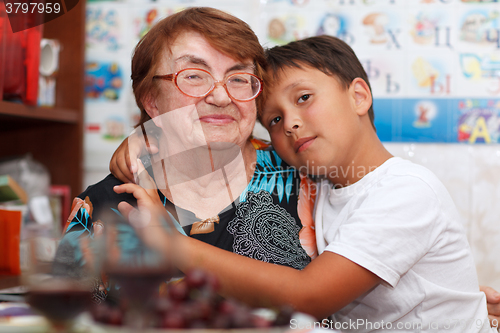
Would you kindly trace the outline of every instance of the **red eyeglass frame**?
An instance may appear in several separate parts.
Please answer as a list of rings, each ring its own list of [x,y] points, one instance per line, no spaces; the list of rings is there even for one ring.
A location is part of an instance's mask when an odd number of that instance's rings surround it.
[[[201,98],[206,96],[210,94],[216,87],[217,83],[221,83],[229,97],[235,100],[240,102],[244,102],[251,101],[255,99],[262,93],[263,87],[263,80],[256,75],[251,73],[239,72],[231,74],[224,79],[224,83],[215,79],[212,74],[208,71],[200,68],[185,68],[175,73],[163,75],[157,75],[153,76],[153,79],[161,79],[174,82],[175,86],[180,92],[189,97],[197,98]],[[199,96],[193,96],[186,93],[182,91],[179,87],[177,83],[177,78],[180,73],[187,70],[197,70],[202,71],[210,75],[214,81],[212,88],[208,92],[203,95]],[[250,75],[256,78],[260,82],[260,86],[259,90],[255,96],[250,99],[238,99],[233,97],[229,92],[226,85],[227,78],[240,74]]]

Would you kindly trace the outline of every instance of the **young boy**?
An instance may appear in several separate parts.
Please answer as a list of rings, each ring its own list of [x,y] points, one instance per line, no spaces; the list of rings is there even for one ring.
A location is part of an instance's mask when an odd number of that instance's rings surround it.
[[[379,277],[381,284],[337,313],[335,318],[352,321],[361,318],[374,322],[384,320],[394,322],[416,323],[420,322],[445,328],[447,323],[459,320],[485,319],[484,301],[478,292],[475,268],[468,244],[453,202],[445,188],[431,172],[408,161],[392,157],[381,144],[374,130],[371,92],[365,72],[350,47],[337,38],[322,36],[292,43],[268,51],[267,61],[274,78],[271,95],[266,100],[261,119],[270,134],[274,148],[286,162],[298,168],[306,166],[308,173],[322,176],[316,207],[316,234],[319,253],[326,251],[343,256]],[[474,312],[482,307],[484,312]]]
[[[253,305],[291,304],[298,310],[322,318],[332,315],[336,323],[323,321],[323,325],[347,331],[430,332],[494,332],[488,321],[485,296],[479,290],[473,258],[455,206],[445,188],[431,172],[420,166],[390,155],[377,137],[373,124],[372,96],[367,76],[352,49],[342,41],[333,37],[321,36],[306,39],[270,49],[267,53],[270,77],[261,106],[260,120],[270,133],[274,148],[285,161],[305,173],[320,178],[316,209],[316,237],[320,255],[301,271],[245,258],[187,237],[176,237],[177,266],[183,271],[196,266],[212,271],[220,280],[222,294],[234,296]],[[153,191],[147,191],[133,184],[125,184],[114,188],[117,193],[134,193],[140,209],[156,210],[160,205]],[[144,227],[141,231],[144,240],[173,256],[168,236]],[[134,210],[129,204],[120,203],[120,210],[126,217]],[[150,225],[158,222],[153,218]]]

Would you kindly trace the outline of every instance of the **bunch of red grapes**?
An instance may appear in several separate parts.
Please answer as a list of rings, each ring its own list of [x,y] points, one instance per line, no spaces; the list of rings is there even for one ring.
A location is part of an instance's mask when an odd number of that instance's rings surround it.
[[[254,314],[253,309],[237,301],[224,298],[217,294],[218,284],[216,278],[202,270],[196,269],[186,273],[184,278],[176,282],[169,283],[166,295],[156,297],[150,305],[150,317],[151,326],[158,328],[174,329],[197,328],[231,329],[238,328],[264,328],[280,326],[289,326],[293,310],[287,306],[276,310],[276,318],[270,319]],[[123,325],[124,305],[118,307],[102,304],[95,306],[92,312],[94,319],[99,322],[110,325]]]

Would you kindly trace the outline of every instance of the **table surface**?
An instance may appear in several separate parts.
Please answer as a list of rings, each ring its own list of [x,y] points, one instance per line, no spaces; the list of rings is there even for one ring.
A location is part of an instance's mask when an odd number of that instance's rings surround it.
[[[17,275],[10,275],[0,274],[0,290],[3,289],[15,287],[21,285],[21,278]],[[0,332],[4,332],[3,328],[12,328],[21,329],[14,332],[32,332],[31,330],[25,331],[22,329],[33,329],[33,333],[39,333],[40,330],[43,331],[45,326],[34,325],[28,326],[23,326],[15,325],[11,327],[6,323],[0,323]],[[121,327],[110,326],[103,329],[103,325],[98,327],[93,324],[91,325],[87,323],[85,324],[93,327],[89,332],[94,333],[94,328],[96,333],[122,333],[125,329]],[[227,333],[227,330],[190,330],[190,333]],[[282,328],[274,327],[266,330],[262,330],[262,332],[269,333],[281,333],[289,330]],[[165,332],[174,333],[185,333],[183,330],[173,330],[165,331],[161,329],[152,329],[147,331],[153,333]],[[245,333],[255,333],[255,329],[242,329],[238,330],[234,330],[234,332]],[[305,330],[309,333],[322,333],[325,331],[319,330]],[[330,330],[330,333],[337,333],[340,331]],[[2,303],[6,305],[10,303]]]

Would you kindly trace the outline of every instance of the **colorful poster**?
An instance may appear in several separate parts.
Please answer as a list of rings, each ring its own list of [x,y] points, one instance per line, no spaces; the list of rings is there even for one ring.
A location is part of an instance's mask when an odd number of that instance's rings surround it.
[[[472,143],[500,143],[500,100],[486,99],[468,99],[457,101],[458,112],[456,116],[457,134],[456,140],[459,142]]]
[[[86,63],[85,72],[85,97],[87,101],[106,101],[111,102],[118,101],[122,95],[122,91],[124,86],[124,76],[122,66],[117,62],[107,62],[91,61]]]
[[[246,21],[256,33],[264,48],[284,44],[294,40],[324,34],[335,36],[349,44],[357,54],[369,78],[374,98],[375,123],[379,137],[384,141],[409,142],[498,143],[498,101],[500,97],[500,12],[499,1],[441,0],[253,0],[237,2],[230,0],[160,0],[125,0],[118,2],[92,2],[87,5],[87,59],[85,89],[88,108],[106,109],[122,116],[128,129],[138,121],[139,114],[130,86],[130,59],[135,46],[142,36],[159,20],[189,6],[209,6],[221,9]],[[108,133],[116,133],[114,123],[111,119]],[[101,129],[106,127],[102,121]]]
[[[99,54],[104,53],[115,53],[120,51],[127,45],[128,37],[127,28],[130,26],[128,14],[128,5],[121,3],[114,3],[101,2],[97,3],[91,3],[86,6],[86,44],[87,52]]]

